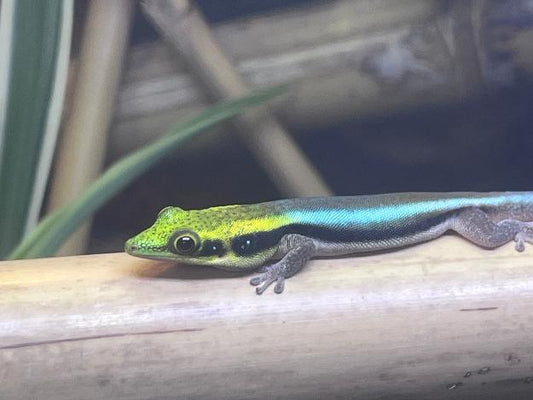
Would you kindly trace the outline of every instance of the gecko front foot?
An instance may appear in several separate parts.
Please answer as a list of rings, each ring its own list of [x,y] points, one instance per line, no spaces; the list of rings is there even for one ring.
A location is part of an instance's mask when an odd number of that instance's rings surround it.
[[[282,293],[284,289],[284,283],[285,277],[283,273],[283,266],[279,262],[272,265],[262,267],[261,269],[263,272],[259,275],[251,279],[250,282],[251,285],[256,286],[256,293],[259,295],[263,293],[272,283],[277,282],[274,288],[274,292],[278,294]]]
[[[315,247],[313,240],[304,236],[293,234],[282,236],[279,247],[285,254],[281,260],[269,266],[265,266],[265,272],[258,276],[251,279],[250,284],[256,286],[256,294],[262,294],[272,283],[276,282],[274,288],[274,292],[278,294],[282,293],[284,289],[284,280],[294,275],[301,270],[314,253]]]

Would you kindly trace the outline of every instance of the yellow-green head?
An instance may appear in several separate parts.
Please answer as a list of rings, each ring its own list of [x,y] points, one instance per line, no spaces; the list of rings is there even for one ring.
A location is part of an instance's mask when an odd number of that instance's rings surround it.
[[[183,210],[177,207],[166,207],[160,213],[152,226],[126,242],[125,249],[129,254],[140,257],[171,260],[194,264],[209,265],[224,269],[234,270],[257,267],[272,257],[276,252],[280,238],[283,234],[283,228],[287,223],[287,218],[282,214],[271,213],[263,207],[256,205],[236,205],[216,207],[200,210]]]

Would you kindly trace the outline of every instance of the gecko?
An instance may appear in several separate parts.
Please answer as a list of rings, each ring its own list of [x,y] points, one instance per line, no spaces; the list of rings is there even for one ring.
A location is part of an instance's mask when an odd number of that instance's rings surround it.
[[[514,240],[516,251],[523,251],[526,242],[533,243],[533,192],[489,192],[424,193],[420,192],[367,195],[286,199],[255,204],[229,205],[196,210],[184,210],[178,207],[169,206],[160,211],[154,224],[126,242],[125,249],[130,255],[147,258],[169,260],[197,265],[207,265],[230,271],[243,271],[259,269],[260,274],[252,278],[250,283],[256,287],[256,293],[261,294],[273,283],[275,293],[283,293],[286,279],[298,273],[312,257],[332,257],[394,249],[432,240],[451,230],[481,247],[492,249]]]

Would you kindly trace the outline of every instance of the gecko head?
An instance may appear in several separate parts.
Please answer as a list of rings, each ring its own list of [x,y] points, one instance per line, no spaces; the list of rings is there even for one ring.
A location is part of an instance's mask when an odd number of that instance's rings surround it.
[[[150,227],[127,241],[125,245],[125,251],[131,255],[145,258],[169,260],[191,264],[209,265],[228,270],[237,270],[259,266],[272,257],[276,250],[275,246],[265,247],[260,245],[260,239],[254,231],[250,232],[250,219],[237,218],[242,206],[223,206],[199,210],[186,210],[176,207],[167,207],[160,211],[154,224]]]

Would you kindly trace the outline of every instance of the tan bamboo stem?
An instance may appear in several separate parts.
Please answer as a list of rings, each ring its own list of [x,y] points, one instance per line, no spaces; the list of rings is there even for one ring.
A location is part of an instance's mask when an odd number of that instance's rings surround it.
[[[184,399],[348,398],[367,399],[529,399],[533,390],[533,268],[530,248],[520,255],[511,244],[494,251],[481,249],[450,235],[433,242],[390,253],[367,256],[312,261],[306,269],[286,283],[286,292],[279,296],[270,291],[257,297],[245,276],[199,267],[175,266],[169,263],[138,259],[122,254],[0,262],[0,391],[2,399]]]
[[[119,84],[123,58],[127,49],[129,29],[135,4],[129,0],[92,0],[90,4],[80,52],[79,65],[73,95],[71,113],[68,117],[58,151],[56,164],[53,175],[49,201],[49,210],[53,210],[69,202],[80,194],[99,174],[105,157],[107,134],[114,106],[115,97]],[[86,224],[64,244],[58,253],[62,255],[82,253],[86,248],[90,224]]]

